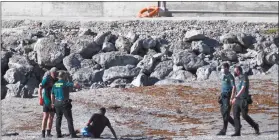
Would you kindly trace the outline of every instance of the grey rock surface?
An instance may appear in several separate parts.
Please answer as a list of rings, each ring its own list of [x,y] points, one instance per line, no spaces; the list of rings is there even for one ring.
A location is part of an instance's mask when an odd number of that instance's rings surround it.
[[[74,73],[72,77],[73,77],[73,81],[77,81],[78,82],[84,86],[88,87],[92,85],[93,83],[98,82],[102,82],[102,78],[104,73],[104,70],[95,70],[91,68],[82,68],[80,69],[76,72]]]
[[[9,69],[8,69],[5,74],[3,78],[10,84],[13,84],[19,81],[24,82],[26,81],[26,78],[24,73],[21,73],[23,72],[19,69],[13,68]]]
[[[223,46],[224,50],[232,50],[238,53],[244,52],[243,51],[243,47],[236,43],[232,43],[234,44],[224,44]]]
[[[100,53],[96,55],[94,55],[92,59],[99,64],[104,68],[106,68],[106,69],[114,66],[118,66],[133,65],[137,65],[138,63],[142,58],[140,56],[134,55],[118,52],[109,52],[105,53]]]
[[[167,78],[170,79],[172,79],[184,81],[192,81],[196,80],[196,76],[190,72],[183,70],[175,70],[177,71],[172,71],[168,76]]]
[[[79,53],[83,58],[88,59],[92,58],[92,56],[98,53],[102,48],[102,46],[93,41],[93,37],[89,37],[91,36],[87,37],[81,37],[76,40],[74,45],[70,47],[70,53]]]
[[[67,56],[63,59],[63,63],[65,67],[70,74],[72,74],[77,71],[77,70],[81,68],[81,62],[84,60],[80,54],[76,53],[73,53]]]
[[[31,64],[27,57],[19,55],[13,55],[9,60],[8,64],[9,68],[14,68],[19,70],[24,74],[30,73],[33,69],[34,68]]]
[[[94,41],[97,45],[101,46],[104,42],[106,37],[107,36],[111,34],[111,31],[106,31],[98,33],[96,37],[95,36]]]
[[[123,52],[130,53],[130,51],[132,44],[129,39],[125,38],[127,37],[120,36],[120,38],[119,36],[115,43],[115,46],[118,51]]]
[[[151,73],[150,77],[154,77],[158,79],[163,79],[167,76],[168,76],[170,72],[171,72],[173,68],[172,69],[173,63],[173,61],[171,60],[167,60],[169,61],[165,61],[161,62],[157,65],[156,66],[154,69],[154,71],[155,72]]]
[[[56,43],[54,38],[41,38],[40,40],[39,38],[34,47],[34,49],[37,53],[37,60],[39,65],[50,66],[55,66],[63,61],[63,59],[65,55],[65,47],[61,46],[59,46],[61,45]]]
[[[208,65],[201,67],[197,69],[196,76],[197,74],[197,80],[204,80],[208,79],[212,70],[213,69],[209,66],[211,65]]]
[[[4,71],[8,69],[8,64],[10,56],[11,58],[11,53],[6,51],[1,51],[1,75],[2,75],[6,72]]]
[[[102,47],[102,51],[105,52],[117,51],[116,50],[116,48],[114,44],[110,42],[104,42]]]
[[[115,66],[105,70],[103,76],[103,81],[112,81],[116,79],[123,78],[125,79],[132,78],[136,77],[139,73],[140,71],[140,69],[131,65],[126,65],[128,66]]]
[[[184,37],[186,40],[186,41],[201,40],[205,39],[204,33],[203,30],[194,30],[196,29],[188,31],[187,31]]]
[[[144,86],[148,85],[148,77],[143,73],[139,73],[138,75],[131,83],[133,86],[138,87]]]
[[[172,58],[175,65],[181,66],[181,64],[184,68],[184,69],[188,71],[189,70],[196,70],[200,67],[205,65],[205,64],[204,60],[203,60],[196,55],[192,52],[188,51],[181,51],[181,52],[173,54]]]

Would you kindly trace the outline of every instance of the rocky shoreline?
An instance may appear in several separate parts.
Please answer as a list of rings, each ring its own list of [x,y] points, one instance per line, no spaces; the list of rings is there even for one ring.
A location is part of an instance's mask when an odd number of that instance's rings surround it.
[[[223,62],[229,62],[232,66],[237,64],[242,66],[245,71],[251,75],[260,75],[270,73],[278,74],[278,23],[266,23],[262,22],[258,23],[240,22],[237,23],[224,20],[214,21],[199,21],[195,20],[185,21],[92,21],[85,22],[75,21],[57,21],[13,20],[3,20],[2,25],[1,64],[1,99],[12,97],[32,98],[36,93],[38,85],[43,75],[52,67],[56,67],[60,70],[69,72],[69,78],[82,84],[84,88],[123,87],[127,87],[174,84],[192,81],[199,81],[218,78],[220,66]]]

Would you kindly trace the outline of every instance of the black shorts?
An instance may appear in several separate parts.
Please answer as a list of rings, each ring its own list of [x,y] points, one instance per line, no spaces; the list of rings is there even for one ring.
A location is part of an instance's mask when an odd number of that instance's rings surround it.
[[[49,106],[43,105],[43,112],[54,112],[55,114],[55,108],[51,108],[51,106]]]

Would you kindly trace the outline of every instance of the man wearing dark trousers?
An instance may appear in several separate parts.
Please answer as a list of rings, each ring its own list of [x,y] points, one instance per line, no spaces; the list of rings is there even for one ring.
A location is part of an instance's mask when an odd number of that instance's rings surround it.
[[[72,138],[78,138],[78,137],[75,132],[73,124],[72,109],[71,111],[72,106],[71,101],[72,101],[69,97],[69,87],[74,87],[79,88],[79,86],[77,83],[67,82],[65,81],[66,77],[66,73],[62,72],[61,71],[58,75],[58,81],[53,85],[51,97],[52,105],[52,107],[55,107],[56,113],[56,125],[57,137],[60,138],[62,137],[61,128],[61,123],[63,114],[64,114],[67,120],[68,126],[69,131]]]
[[[251,99],[249,95],[249,80],[247,75],[243,73],[243,71],[241,67],[240,66],[236,66],[234,70],[234,76],[238,78],[237,93],[234,98],[231,99],[231,103],[233,104],[233,110],[235,126],[235,133],[231,136],[241,136],[241,132],[240,115],[241,112],[243,118],[255,129],[255,133],[258,135],[260,134],[259,130],[259,126],[248,114],[248,106],[251,102]]]
[[[216,135],[226,135],[226,134],[228,123],[229,121],[234,127],[234,121],[232,117],[230,116],[230,112],[231,108],[230,101],[231,93],[234,93],[235,91],[235,81],[233,75],[230,73],[229,68],[229,64],[227,63],[223,63],[221,71],[223,76],[222,77],[222,82],[221,95],[219,99],[219,103],[221,104],[220,110],[223,118],[223,126],[222,130]]]
[[[108,118],[105,116],[106,110],[105,108],[100,108],[99,113],[97,113],[93,114],[88,123],[87,122],[88,129],[88,133],[89,131],[92,135],[92,137],[96,138],[100,138],[100,136],[106,126],[110,129],[116,140],[117,138],[116,134],[115,132],[111,125],[111,124]]]

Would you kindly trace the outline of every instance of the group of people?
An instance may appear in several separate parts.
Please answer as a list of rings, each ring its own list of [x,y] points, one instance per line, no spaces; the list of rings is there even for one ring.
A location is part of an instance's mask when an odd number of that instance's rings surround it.
[[[221,80],[222,82],[221,94],[219,98],[219,102],[221,106],[220,108],[223,119],[223,127],[219,133],[216,135],[226,135],[227,128],[228,124],[228,122],[232,124],[235,128],[235,133],[231,136],[241,136],[241,128],[242,126],[240,122],[240,114],[241,112],[243,118],[255,129],[255,133],[258,135],[260,134],[259,130],[259,126],[248,114],[248,107],[252,102],[251,96],[249,93],[249,81],[248,76],[247,74],[243,72],[242,68],[239,66],[235,66],[234,71],[234,76],[232,75],[229,70],[230,67],[228,63],[223,63],[221,71],[222,71],[222,75],[223,75]],[[233,107],[233,115],[234,119],[230,116],[230,112],[232,105]],[[236,76],[238,82],[236,87],[235,78]]]
[[[71,99],[69,97],[70,87],[80,88],[79,84],[66,81],[66,72],[60,72],[57,74],[57,68],[51,68],[50,73],[44,76],[39,88],[39,98],[43,98],[43,109],[42,132],[42,137],[51,137],[51,130],[54,116],[56,113],[56,129],[57,137],[59,138],[63,137],[61,131],[61,124],[63,113],[65,117],[66,117],[70,134],[72,138],[77,138],[76,132],[82,132],[87,131],[85,135],[90,137],[99,138],[101,134],[106,126],[110,129],[115,138],[117,138],[115,132],[110,123],[109,119],[105,116],[106,110],[105,108],[100,108],[99,113],[93,114],[92,116],[84,128],[80,131],[76,131],[74,130]],[[222,79],[222,83],[221,94],[219,98],[220,108],[223,119],[223,127],[217,135],[226,135],[227,128],[228,122],[232,124],[235,128],[235,133],[231,136],[239,136],[241,135],[240,112],[243,118],[254,128],[256,134],[260,134],[259,130],[259,126],[248,114],[248,106],[253,102],[249,93],[249,80],[247,75],[245,74],[240,66],[236,66],[234,69],[234,76],[230,73],[229,69],[230,67],[228,63],[224,63],[221,70],[223,74]],[[233,105],[233,114],[234,120],[230,115],[230,110]],[[238,78],[238,84],[236,86],[234,77]],[[45,135],[46,131],[48,133]]]
[[[42,106],[43,106],[42,134],[42,138],[48,137],[52,137],[51,132],[53,121],[54,116],[56,113],[56,128],[57,138],[62,138],[63,136],[61,130],[61,125],[63,114],[67,120],[68,126],[69,131],[71,138],[80,138],[75,134],[81,131],[75,131],[73,123],[72,108],[71,100],[69,95],[70,91],[70,87],[81,88],[79,84],[71,82],[66,81],[67,76],[65,72],[62,71],[58,73],[56,68],[52,68],[49,73],[44,76],[39,86],[39,98],[43,100]],[[101,107],[99,113],[93,114],[86,126],[87,134],[82,136],[85,136],[99,138],[106,126],[109,127],[115,138],[117,139],[115,132],[110,123],[109,119],[105,115],[106,109]]]

